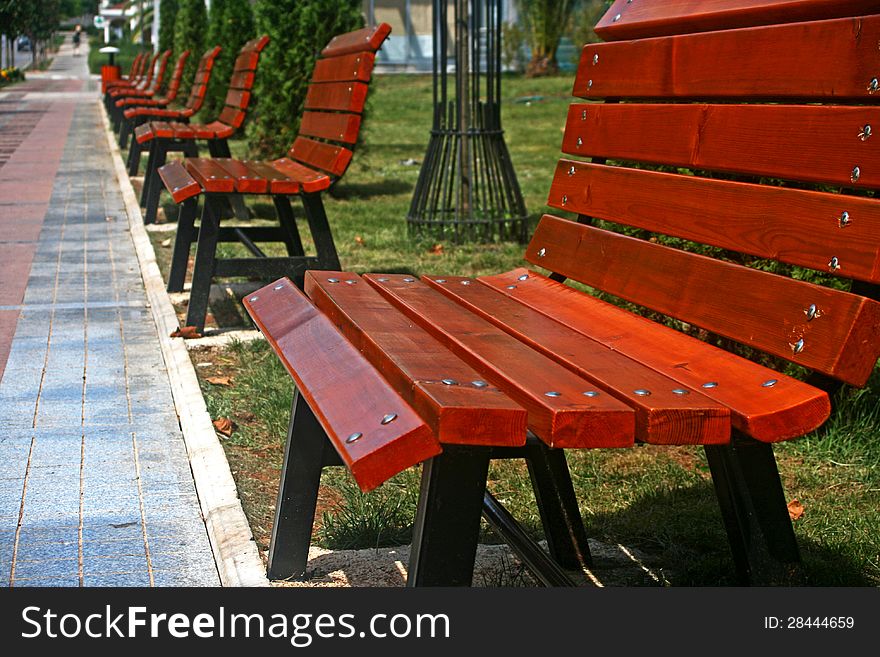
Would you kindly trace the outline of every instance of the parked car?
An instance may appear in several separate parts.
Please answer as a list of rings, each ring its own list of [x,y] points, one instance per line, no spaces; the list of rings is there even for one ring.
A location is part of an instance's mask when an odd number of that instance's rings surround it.
[[[26,36],[21,36],[17,38],[16,47],[17,51],[31,51],[32,48],[30,39]]]

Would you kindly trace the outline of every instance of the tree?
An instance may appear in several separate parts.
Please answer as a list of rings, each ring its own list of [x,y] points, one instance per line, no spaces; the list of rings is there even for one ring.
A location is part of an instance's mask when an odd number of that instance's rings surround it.
[[[159,8],[159,36],[158,49],[163,52],[169,49],[175,50],[174,45],[175,22],[178,9],[178,0],[161,0]],[[198,58],[201,53],[192,53]],[[179,56],[180,52],[174,52]]]
[[[234,61],[241,47],[249,40],[255,37],[254,17],[249,0],[212,0],[209,16],[207,39],[207,48],[219,44],[223,49],[214,64],[214,69],[203,109],[208,117],[214,117],[222,110],[229,80],[232,74]]]
[[[559,44],[569,25],[577,0],[516,0],[516,7],[527,36],[532,54],[526,69],[526,77],[534,77],[556,74],[559,70],[556,55]]]
[[[32,42],[34,62],[37,66],[45,60],[46,43],[58,28],[60,17],[60,0],[31,0],[22,3],[12,2],[13,6],[18,4],[17,24],[19,33],[27,35]]]
[[[320,51],[333,36],[363,27],[362,4],[361,0],[257,0],[254,9],[258,34],[268,34],[271,40],[262,54],[255,86],[256,105],[252,106],[247,131],[250,146],[255,155],[278,155],[286,151],[298,129],[309,78]]]
[[[174,53],[181,53],[185,50],[189,50],[191,54],[187,61],[181,81],[181,89],[189,89],[192,84],[200,57],[205,48],[205,39],[207,28],[207,13],[204,0],[179,0],[174,32]]]

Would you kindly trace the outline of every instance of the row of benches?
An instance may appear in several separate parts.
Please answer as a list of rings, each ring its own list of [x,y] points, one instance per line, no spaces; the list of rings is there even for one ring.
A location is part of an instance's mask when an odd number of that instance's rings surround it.
[[[606,42],[584,46],[573,94],[586,101],[571,104],[547,204],[578,219],[543,216],[524,255],[534,267],[481,278],[353,273],[300,256],[292,277],[279,279],[245,298],[245,306],[296,383],[269,559],[271,578],[304,577],[321,469],[344,463],[363,490],[370,490],[405,468],[422,462],[422,483],[408,573],[409,585],[468,585],[471,581],[481,516],[485,517],[545,584],[571,584],[561,568],[589,568],[591,557],[564,454],[565,448],[628,448],[637,443],[704,446],[738,575],[744,583],[802,583],[799,553],[771,444],[803,435],[821,425],[832,411],[829,393],[841,384],[864,385],[880,356],[880,202],[873,198],[880,169],[871,126],[880,124],[874,101],[880,22],[869,3],[816,0],[699,0],[687,3],[617,0],[595,29]],[[332,42],[316,68],[302,130],[287,158],[270,162],[188,159],[163,166],[158,175],[181,208],[179,239],[189,252],[198,198],[204,198],[196,259],[196,276],[227,272],[212,256],[218,239],[255,240],[241,228],[223,232],[233,194],[299,195],[307,202],[344,172],[356,137],[364,80],[356,73],[339,81],[336,65],[385,37],[375,30]],[[486,488],[489,461],[496,458],[525,458],[549,547],[549,556],[528,537]],[[846,282],[849,292],[741,264],[755,257],[777,262],[773,269],[813,268]],[[803,381],[734,353],[736,343],[813,372]],[[651,312],[651,320],[565,284],[568,278]],[[698,327],[710,337],[703,341],[669,326]],[[275,200],[283,229],[286,209]]]

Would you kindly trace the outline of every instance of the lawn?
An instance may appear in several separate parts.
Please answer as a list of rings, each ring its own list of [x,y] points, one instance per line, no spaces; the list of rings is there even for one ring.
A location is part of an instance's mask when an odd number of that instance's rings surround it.
[[[431,112],[431,83],[428,77],[400,75],[377,78],[362,141],[347,176],[324,200],[343,267],[354,272],[389,271],[475,275],[503,271],[521,264],[522,244],[456,245],[408,235],[405,218],[419,168],[406,161],[421,161],[427,141]],[[568,458],[589,536],[639,549],[663,565],[663,577],[672,585],[732,585],[733,568],[702,449],[642,446],[627,450],[568,451]],[[794,524],[812,585],[880,585],[880,440],[880,375],[875,375],[868,387],[860,391],[845,388],[839,395],[837,416],[813,435],[777,446],[777,455],[788,499],[801,502],[804,513]],[[191,351],[212,417],[230,417],[236,428],[224,443],[254,535],[262,548],[267,547],[291,396],[291,381],[263,340],[220,348],[198,348]],[[559,150],[572,79],[568,76],[538,80],[505,79],[503,113],[507,142],[533,224],[545,209],[545,199]],[[391,545],[408,541],[418,488],[418,469],[403,473],[369,495],[361,495],[343,469],[331,468],[324,472],[315,542],[333,548]],[[524,464],[512,461],[493,465],[489,488],[537,537],[541,534]],[[233,302],[212,309],[219,325],[245,324],[243,316]],[[159,260],[167,267],[169,232],[152,234]],[[269,205],[254,205],[256,215],[268,217]],[[236,142],[233,153],[244,155],[244,143]],[[223,244],[227,256],[241,247]],[[494,540],[487,529],[485,540]]]

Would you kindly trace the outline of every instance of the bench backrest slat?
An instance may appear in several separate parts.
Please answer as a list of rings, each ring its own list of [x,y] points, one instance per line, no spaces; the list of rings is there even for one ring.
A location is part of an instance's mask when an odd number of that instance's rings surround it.
[[[364,108],[375,59],[375,53],[392,30],[388,24],[381,24],[334,37],[322,51],[321,57],[316,63],[304,103],[305,110],[296,140],[288,153],[289,157],[309,167],[328,172],[337,178],[343,175],[352,158],[354,146],[357,142]]]
[[[609,104],[576,104],[570,107],[562,150],[567,154],[636,161],[830,184],[863,187],[880,186],[880,150],[874,148],[876,141],[862,141],[858,136],[864,126],[880,125],[880,107],[807,105]],[[859,169],[857,177],[852,173],[857,165]]]
[[[839,194],[739,182],[589,163],[564,159],[557,165],[548,202],[552,207],[734,251],[871,282],[880,282],[880,256],[875,237],[880,234],[880,202],[872,198],[848,197],[844,205]],[[831,256],[837,257],[838,269],[830,269]],[[833,243],[833,254],[828,248]]]
[[[190,54],[190,50],[186,50],[178,57],[167,87],[164,100],[169,103],[175,99],[178,95],[184,69]]]
[[[162,53],[156,52],[149,61],[149,63],[145,71],[145,74],[139,87],[143,89],[149,88],[156,72],[156,63]]]
[[[595,26],[595,32],[606,41],[643,38],[673,34],[678,34],[818,20],[876,12],[877,6],[873,0],[666,0],[658,2],[634,2],[630,0],[617,0]]]
[[[866,99],[870,96],[869,83],[878,74],[874,61],[880,34],[880,17],[875,16],[862,19],[848,18],[710,33],[664,37],[632,41],[589,44],[583,48],[573,94],[585,98],[724,98],[729,97],[782,98]]]
[[[265,36],[246,42],[235,61],[227,93],[224,102],[224,106],[217,120],[222,123],[237,129],[242,126],[246,117],[246,110],[250,102],[252,89],[259,60],[260,54],[269,41],[269,37]]]
[[[852,294],[799,281],[550,216],[544,216],[526,252],[526,260],[590,286],[777,356],[783,357],[857,385],[864,385],[880,353],[880,342],[876,338],[880,325],[880,303]]]
[[[215,46],[204,53],[200,60],[191,90],[185,106],[186,109],[192,114],[200,110],[205,100],[207,88],[212,74],[214,62],[221,51],[221,46]]]

